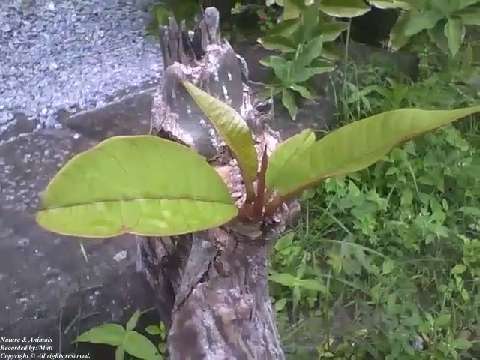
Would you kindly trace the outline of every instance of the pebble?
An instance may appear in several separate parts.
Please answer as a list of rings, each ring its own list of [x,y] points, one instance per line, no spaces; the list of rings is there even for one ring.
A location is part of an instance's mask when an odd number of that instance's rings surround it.
[[[137,0],[38,0],[34,1],[16,0],[0,0],[0,94],[0,134],[8,128],[1,126],[12,121],[15,113],[23,113],[31,120],[39,120],[39,127],[55,127],[58,112],[63,109],[79,111],[93,110],[99,105],[106,104],[119,94],[160,81],[163,70],[160,47],[157,41],[151,37],[147,38],[145,33],[147,13],[137,5]]]
[[[126,259],[128,254],[126,250],[124,250],[119,252],[112,258],[117,262],[118,262],[122,261]]]

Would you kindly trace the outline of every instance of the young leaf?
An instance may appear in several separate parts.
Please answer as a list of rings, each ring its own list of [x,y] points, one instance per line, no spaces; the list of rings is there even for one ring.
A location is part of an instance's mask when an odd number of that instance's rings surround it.
[[[273,178],[267,170],[267,182],[270,190],[275,190],[281,197],[288,197],[316,184],[322,180],[330,177],[343,175],[361,170],[380,160],[395,146],[412,138],[480,111],[480,106],[453,110],[435,110],[403,109],[382,113],[347,125],[327,135],[309,147],[309,151],[304,152],[300,162],[298,157],[293,157],[286,161],[282,168],[275,170]],[[275,163],[273,154],[269,165],[271,166]],[[280,147],[287,146],[281,143]]]
[[[36,218],[38,223],[45,229],[62,234],[96,238],[110,237],[125,233],[156,236],[181,234],[203,230],[221,225],[235,217],[237,213],[227,187],[214,169],[208,164],[204,158],[185,146],[153,136],[112,137],[89,150],[76,156],[65,165],[50,183],[42,197],[43,210],[38,211]]]
[[[135,331],[128,331],[125,336],[123,344],[124,349],[127,353],[140,359],[149,360],[160,360],[161,358],[154,344],[148,339],[146,337]]]
[[[294,94],[289,90],[287,89],[283,89],[282,94],[282,102],[285,107],[289,112],[290,115],[293,120],[295,120],[298,111],[298,107],[297,107]]]
[[[157,325],[150,325],[144,330],[150,335],[161,335],[162,333],[161,328]]]
[[[141,315],[140,311],[138,310],[134,312],[134,313],[128,321],[126,325],[126,329],[127,331],[135,329],[136,326]]]
[[[310,65],[311,65],[312,61],[319,57],[322,51],[323,40],[323,36],[317,36],[304,45],[298,53],[294,61],[295,68],[302,69]]]
[[[98,344],[105,344],[113,346],[120,346],[123,342],[126,332],[124,328],[120,325],[116,324],[104,324],[97,327],[91,329],[78,336],[74,342],[86,342]]]
[[[450,18],[445,26],[445,35],[448,40],[448,47],[452,56],[455,56],[459,51],[465,35],[466,31],[465,27],[460,19]]]
[[[363,15],[369,11],[370,7],[362,0],[322,0],[320,4],[320,9],[328,15],[335,17],[344,17],[348,18],[355,17]]]
[[[237,159],[247,190],[247,195],[253,195],[253,182],[256,178],[258,167],[257,155],[252,136],[247,124],[237,112],[231,107],[188,82],[183,82],[185,87],[196,103],[209,119],[230,148]]]
[[[312,130],[307,129],[288,139],[279,145],[272,154],[269,160],[269,166],[266,173],[266,183],[268,189],[273,189],[283,176],[287,176],[290,171],[289,169],[288,171],[286,165],[298,167],[309,166],[304,161],[311,147],[315,143],[316,137]]]

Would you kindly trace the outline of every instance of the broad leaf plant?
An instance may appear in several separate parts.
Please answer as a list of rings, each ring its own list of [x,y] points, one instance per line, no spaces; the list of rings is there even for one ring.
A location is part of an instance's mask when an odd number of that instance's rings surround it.
[[[247,193],[246,199],[240,208],[236,206],[225,183],[213,167],[204,158],[188,147],[174,142],[150,135],[113,137],[72,158],[51,181],[42,197],[42,209],[37,213],[36,220],[45,229],[61,234],[93,238],[105,238],[127,233],[149,236],[179,235],[221,226],[233,220],[250,223],[258,223],[273,215],[280,206],[309,188],[316,186],[327,178],[359,171],[379,161],[394,147],[412,138],[480,111],[480,106],[451,110],[437,110],[403,109],[382,113],[344,126],[317,140],[312,130],[305,130],[280,144],[270,156],[257,154],[251,134],[244,120],[235,110],[188,82],[183,83],[195,101],[230,147],[239,165]]]

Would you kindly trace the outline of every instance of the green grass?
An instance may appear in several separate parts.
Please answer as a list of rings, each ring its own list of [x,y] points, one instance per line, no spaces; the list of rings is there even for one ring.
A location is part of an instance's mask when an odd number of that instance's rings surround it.
[[[395,150],[382,162],[349,177],[330,179],[303,199],[303,215],[297,227],[277,242],[271,258],[272,279],[271,286],[287,356],[292,359],[469,359],[480,357],[480,156],[479,130],[474,119],[465,119],[456,127],[447,127]],[[431,64],[427,64],[419,81],[415,82],[395,76],[388,69],[350,66],[347,75],[347,84],[336,91],[338,123],[345,123],[364,116],[398,107],[452,108],[480,102],[477,91],[459,79],[460,72],[433,71]],[[343,83],[342,78],[331,83]]]

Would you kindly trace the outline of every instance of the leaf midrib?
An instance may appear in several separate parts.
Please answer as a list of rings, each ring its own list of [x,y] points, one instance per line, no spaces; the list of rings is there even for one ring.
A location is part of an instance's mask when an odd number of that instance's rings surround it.
[[[69,204],[58,206],[54,206],[42,208],[40,211],[45,211],[59,209],[63,209],[67,208],[84,206],[108,203],[127,202],[132,202],[144,200],[147,201],[156,201],[160,200],[175,201],[182,201],[184,200],[194,202],[209,203],[234,206],[234,203],[225,202],[218,200],[213,200],[200,198],[184,197],[142,197],[140,198],[131,198],[113,199],[97,200],[90,202],[82,202]]]

